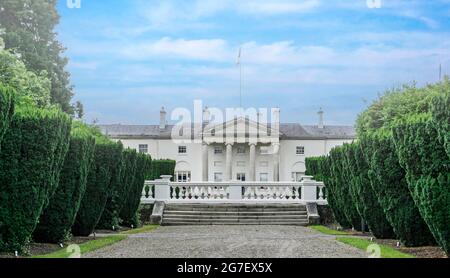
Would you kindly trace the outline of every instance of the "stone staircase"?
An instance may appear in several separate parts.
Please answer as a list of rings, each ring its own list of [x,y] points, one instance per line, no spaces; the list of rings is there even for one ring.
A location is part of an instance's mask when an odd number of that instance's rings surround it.
[[[162,225],[254,225],[288,225],[307,226],[309,222],[306,206],[299,204],[254,204],[256,205],[243,204],[167,204],[164,209]]]

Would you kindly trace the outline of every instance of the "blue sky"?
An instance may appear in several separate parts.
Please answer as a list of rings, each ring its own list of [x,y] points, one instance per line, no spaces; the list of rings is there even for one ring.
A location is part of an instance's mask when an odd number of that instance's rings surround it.
[[[65,0],[59,0],[61,22],[58,28],[59,38],[67,48],[66,55],[70,58],[69,69],[76,94],[74,99],[84,102],[87,122],[97,119],[101,123],[150,124],[158,123],[161,105],[169,111],[177,107],[192,108],[194,99],[201,99],[206,106],[221,108],[239,106],[239,70],[236,64],[239,48],[242,47],[243,107],[281,107],[281,122],[316,123],[319,108],[324,107],[326,124],[353,124],[358,114],[380,93],[389,88],[413,81],[423,84],[439,80],[439,63],[444,73],[450,73],[450,0],[381,0],[381,8],[370,9],[365,0],[134,0],[81,0],[81,9],[68,9]]]

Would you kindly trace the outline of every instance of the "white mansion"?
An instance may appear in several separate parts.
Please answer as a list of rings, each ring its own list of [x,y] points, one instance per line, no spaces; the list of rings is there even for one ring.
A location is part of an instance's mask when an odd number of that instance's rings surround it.
[[[99,126],[103,133],[114,139],[122,141],[125,147],[133,148],[142,153],[149,153],[153,159],[171,159],[176,161],[175,180],[179,182],[191,181],[196,182],[207,181],[211,182],[232,181],[298,181],[305,173],[305,157],[325,155],[334,147],[354,140],[356,136],[354,128],[350,126],[329,126],[323,124],[323,112],[319,111],[319,120],[318,125],[301,125],[297,123],[279,123],[279,109],[276,110],[278,122],[267,124],[263,123],[258,120],[252,121],[245,117],[237,117],[230,121],[225,121],[219,124],[209,124],[204,120],[202,124],[189,126],[189,139],[182,143],[172,139],[176,126],[166,124],[166,112],[162,108],[159,125],[125,125],[119,124]],[[183,129],[175,132],[182,135]]]

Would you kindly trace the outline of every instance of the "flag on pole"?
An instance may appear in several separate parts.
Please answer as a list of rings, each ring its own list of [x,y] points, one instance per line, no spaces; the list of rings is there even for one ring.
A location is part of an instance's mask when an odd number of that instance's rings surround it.
[[[240,46],[239,51],[237,59],[237,63],[236,64],[237,66],[241,64],[241,57],[242,49]]]

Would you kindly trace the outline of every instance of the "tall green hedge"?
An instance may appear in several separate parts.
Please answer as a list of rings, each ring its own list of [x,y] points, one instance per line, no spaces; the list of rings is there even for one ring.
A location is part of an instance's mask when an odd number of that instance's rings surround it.
[[[436,129],[438,130],[439,137],[442,143],[445,147],[448,156],[450,156],[450,87],[444,95],[434,98],[432,102],[432,119]]]
[[[136,175],[136,168],[137,154],[135,150],[130,149],[126,149],[123,154],[123,158],[121,166],[120,183],[113,183],[113,189],[112,194],[108,200],[104,211],[100,220],[98,224],[98,228],[105,229],[113,229],[113,227],[118,227],[120,223],[120,212],[124,205],[128,197],[129,192],[134,184],[134,180]]]
[[[358,230],[362,230],[362,217],[358,212],[349,190],[350,185],[347,181],[346,176],[348,173],[345,168],[345,157],[344,146],[334,148],[330,153],[331,163],[331,177],[333,180],[333,185],[335,189],[333,193],[330,192],[328,195],[335,193],[335,199],[338,201],[337,204],[346,217],[348,222],[352,225],[352,227]]]
[[[394,234],[392,227],[388,221],[371,185],[371,180],[369,179],[368,172],[369,167],[363,155],[361,147],[359,143],[353,143],[348,145],[346,149],[346,171],[348,174],[348,182],[350,186],[350,193],[352,196],[356,207],[359,213],[367,223],[369,229],[376,238],[392,238]]]
[[[72,228],[72,234],[80,236],[88,236],[93,232],[100,219],[112,190],[113,184],[118,174],[117,168],[118,170],[123,153],[123,147],[121,143],[114,143],[105,138],[97,136],[94,155],[94,161],[91,166],[88,175],[86,191],[81,203],[75,222]]]
[[[176,161],[167,159],[163,159],[159,160],[153,160],[151,165],[152,165],[150,169],[148,170],[146,175],[146,179],[151,180],[153,180],[160,179],[161,175],[170,175],[174,176]]]
[[[396,149],[400,163],[406,171],[406,176],[410,191],[415,202],[423,218],[428,225],[437,242],[448,255],[450,251],[450,160],[445,150],[444,145],[440,142],[438,133],[428,114],[414,116],[401,124],[393,128]]]
[[[65,132],[70,130],[71,118],[58,109],[40,109],[33,107],[19,107],[14,115],[10,128],[6,131],[0,156],[0,250],[7,251],[20,251],[31,241],[31,236],[37,224],[42,211],[57,186],[55,184],[57,175],[56,171],[60,168],[58,164],[65,156],[64,145],[68,145],[69,137]]]
[[[138,210],[144,186],[146,174],[151,168],[152,160],[151,162],[151,157],[145,154],[138,154],[137,158],[135,178],[127,196],[126,201],[120,213],[120,216],[122,220],[122,224],[128,226],[135,225],[133,226],[138,226],[139,223],[136,223],[137,219],[136,215]]]
[[[384,134],[375,134],[360,138],[361,143],[365,157],[369,167],[368,174],[371,180],[371,185],[387,218],[399,240],[406,246],[421,246],[435,244],[435,240],[426,224],[420,214],[409,191],[404,169],[400,166],[392,137]]]
[[[39,242],[50,242],[55,243],[62,242],[69,237],[72,225],[73,225],[82,199],[86,189],[87,177],[94,155],[95,140],[88,128],[78,122],[74,122],[71,133],[69,150],[65,159],[58,188],[54,195],[50,199],[50,204],[44,211],[40,218],[40,222],[36,228],[33,235],[34,239]]]
[[[11,88],[3,86],[1,82],[0,84],[0,151],[1,149],[1,143],[4,135],[11,122],[14,112],[14,98],[15,92]]]
[[[308,174],[314,176],[316,180],[322,179],[326,187],[327,196],[327,201],[333,213],[335,219],[342,227],[347,228],[351,228],[352,226],[345,215],[342,206],[340,205],[340,201],[337,197],[337,193],[338,187],[336,186],[334,178],[332,177],[331,164],[331,160],[329,156],[323,156],[316,158],[306,158],[306,167]]]

